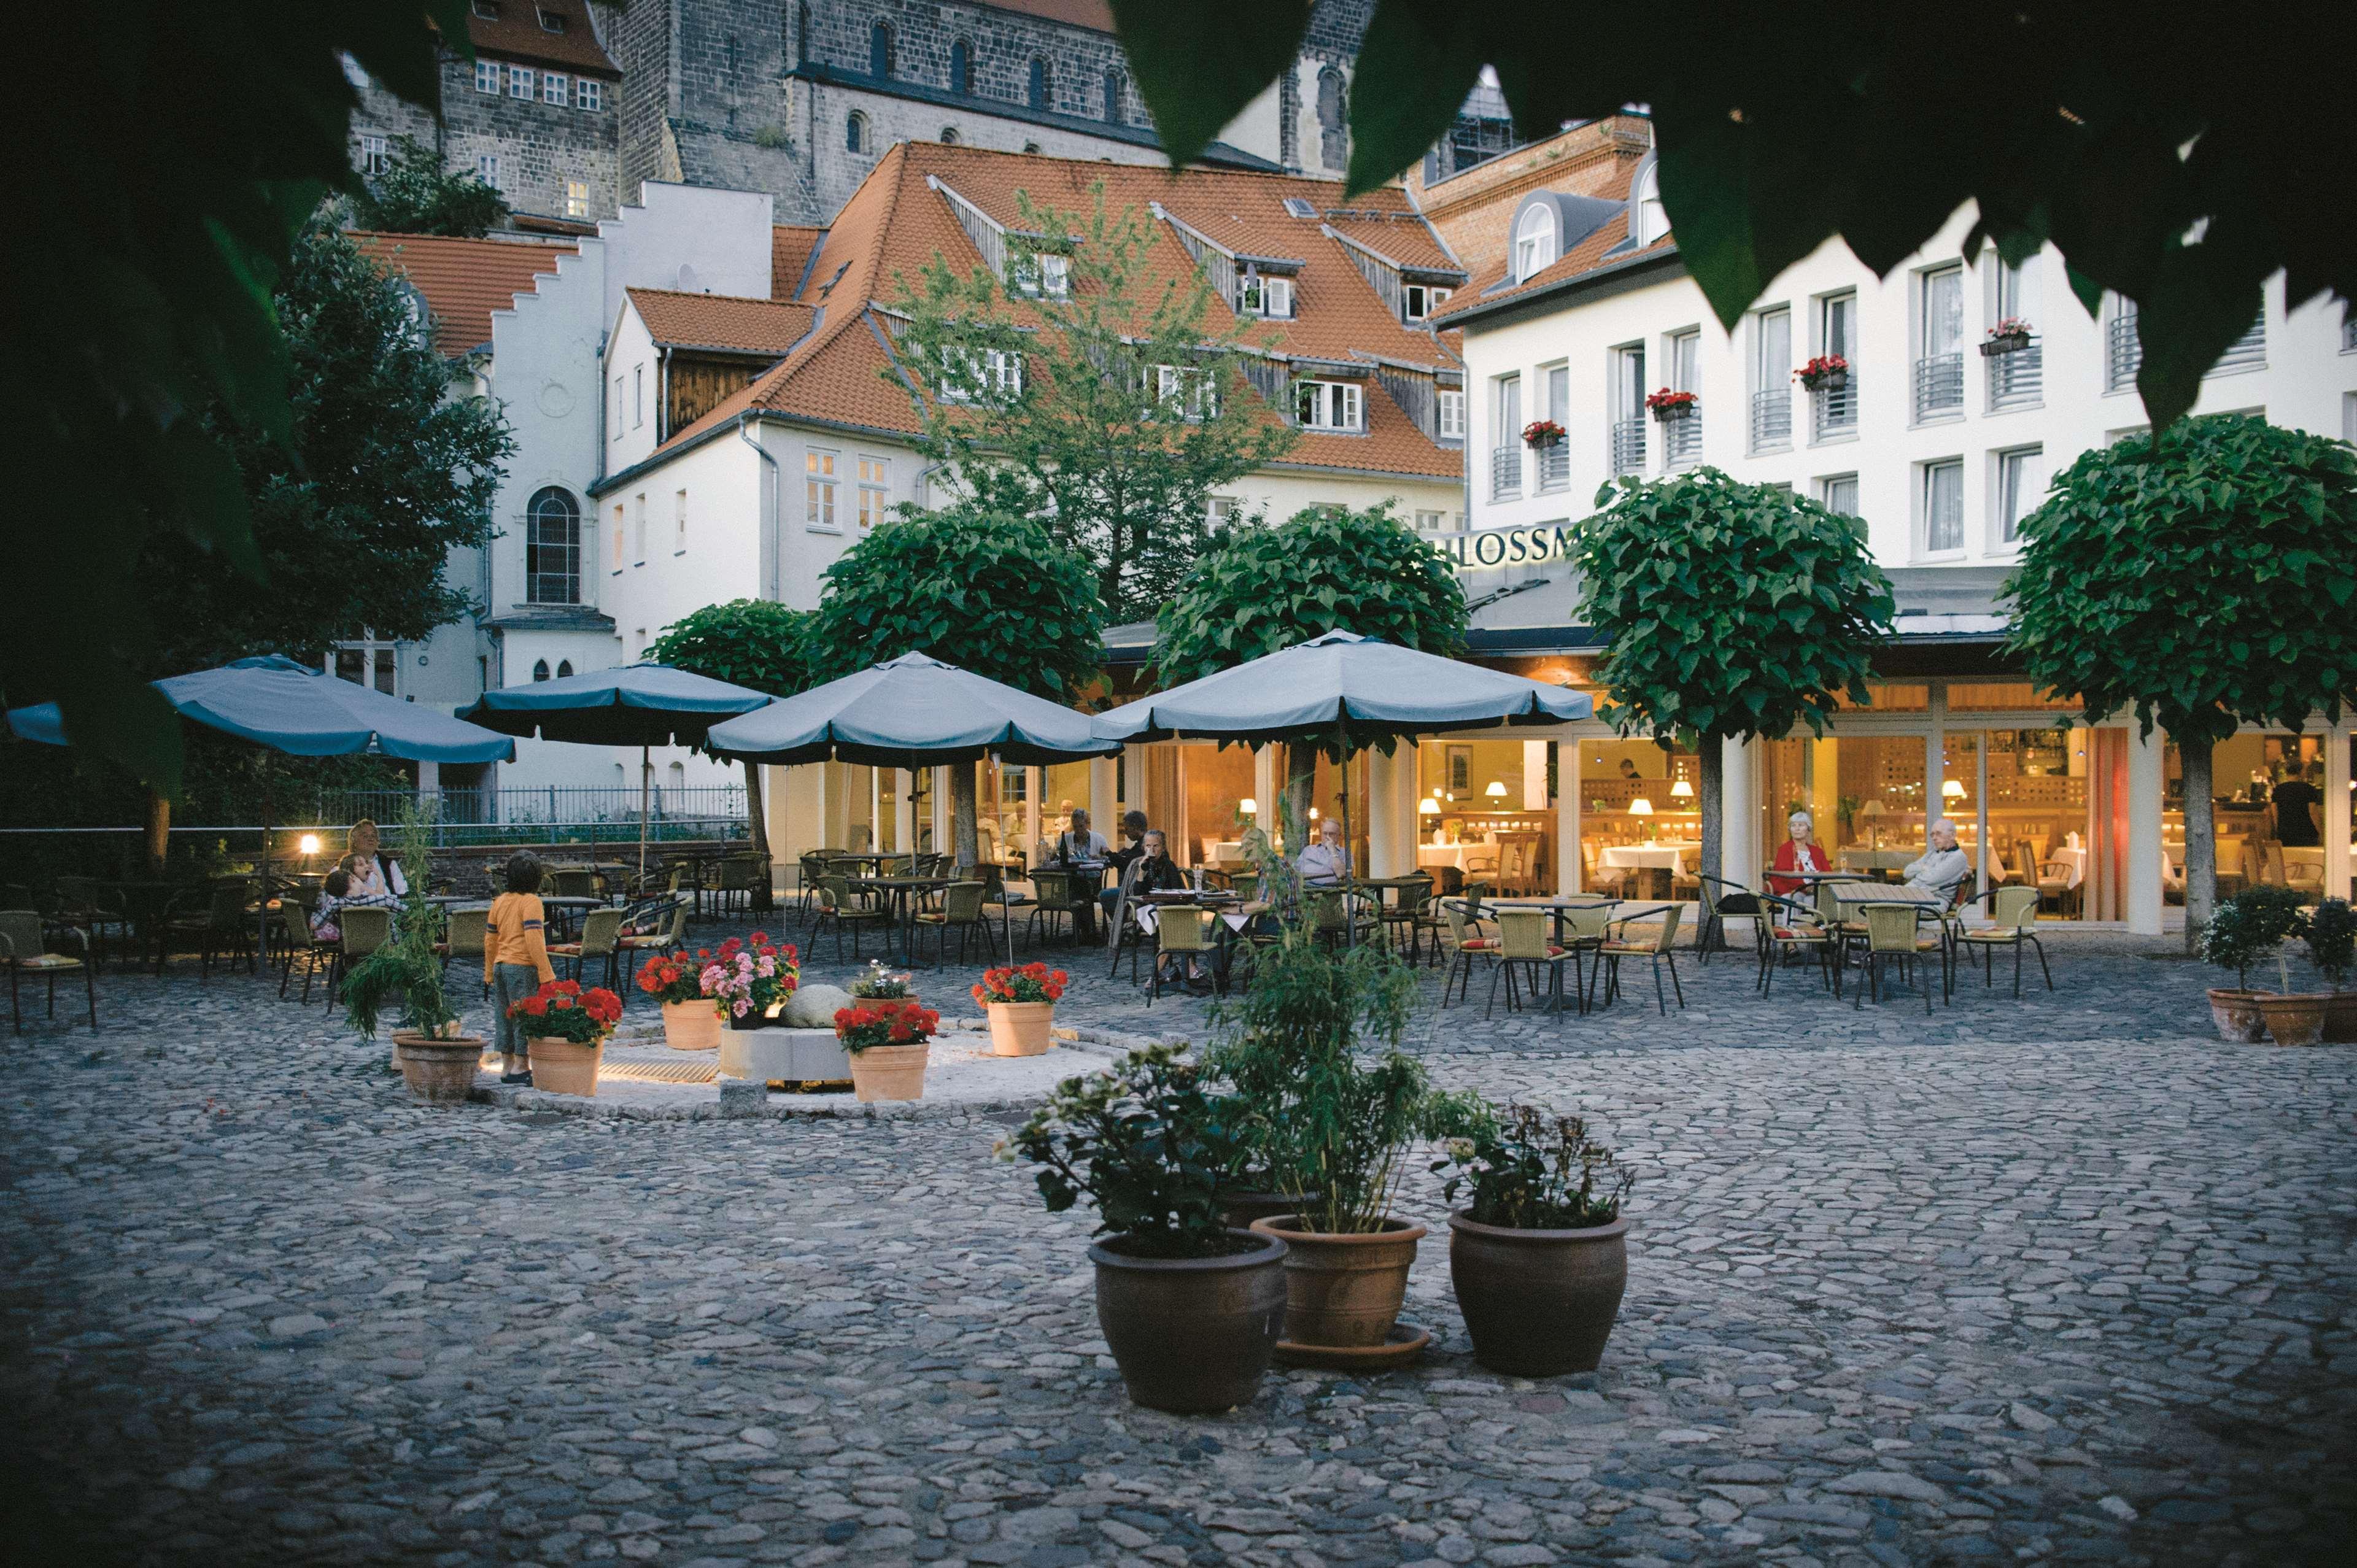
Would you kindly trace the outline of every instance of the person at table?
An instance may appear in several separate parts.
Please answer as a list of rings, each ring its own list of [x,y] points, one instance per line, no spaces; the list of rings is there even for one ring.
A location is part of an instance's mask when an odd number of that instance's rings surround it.
[[[1930,846],[1925,854],[1904,867],[1905,886],[1937,894],[1943,904],[1953,902],[1957,891],[1972,873],[1971,863],[1959,845],[1957,831],[1953,823],[1943,818],[1933,821],[1930,830]]]
[[[350,902],[350,874],[339,866],[329,873],[324,880],[322,894],[308,920],[314,943],[331,945],[339,943],[341,934],[337,911]]]
[[[1108,921],[1112,919],[1120,896],[1119,884],[1130,865],[1144,855],[1144,843],[1148,831],[1148,820],[1141,811],[1131,810],[1121,818],[1119,828],[1124,842],[1122,847],[1113,850],[1104,857],[1111,873],[1111,886],[1099,893],[1097,900]]]
[[[1778,848],[1773,863],[1773,873],[1766,879],[1770,893],[1788,898],[1809,886],[1803,877],[1791,874],[1812,872],[1823,873],[1831,871],[1830,860],[1822,845],[1813,841],[1813,820],[1807,811],[1794,811],[1788,819],[1788,838]]]
[[[2272,798],[2277,841],[2285,848],[2314,848],[2320,844],[2319,811],[2324,797],[2319,787],[2322,778],[2321,763],[2311,763],[2305,778],[2296,773],[2273,788]]]
[[[1049,845],[1048,859],[1054,864],[1071,865],[1102,863],[1106,859],[1108,846],[1103,835],[1093,831],[1088,811],[1075,808],[1070,814],[1070,827]]]
[[[382,851],[378,825],[371,819],[361,819],[349,832],[347,859],[342,863],[351,875],[351,892],[346,902],[365,905],[387,905],[397,903],[409,890],[399,862]]]
[[[1176,865],[1168,853],[1166,837],[1161,830],[1146,830],[1142,840],[1142,850],[1133,887],[1134,896],[1153,892],[1189,890],[1189,884],[1184,871]],[[1189,954],[1185,961],[1184,983],[1190,990],[1208,991],[1212,983],[1196,956]],[[1165,961],[1174,966],[1174,972],[1165,979],[1176,981],[1177,954]]]
[[[1319,821],[1317,838],[1303,851],[1296,865],[1303,884],[1310,886],[1334,886],[1349,881],[1352,874],[1350,854],[1342,840],[1342,827],[1338,818],[1327,817]]]
[[[507,890],[495,900],[488,911],[483,980],[493,991],[493,1011],[497,1044],[502,1057],[502,1084],[531,1087],[525,1020],[508,1017],[509,1008],[555,978],[544,941],[545,911],[539,893],[543,874],[542,862],[529,852],[517,852],[506,863],[504,879]]]

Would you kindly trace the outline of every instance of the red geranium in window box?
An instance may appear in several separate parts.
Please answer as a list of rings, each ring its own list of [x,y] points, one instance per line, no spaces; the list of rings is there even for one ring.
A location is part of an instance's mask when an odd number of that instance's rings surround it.
[[[1836,354],[1813,357],[1792,374],[1810,392],[1840,390],[1846,386],[1850,372],[1849,362],[1843,357]]]
[[[1666,423],[1688,417],[1698,411],[1699,395],[1692,391],[1675,390],[1664,387],[1647,396],[1645,405],[1659,422]]]
[[[1985,358],[2023,350],[2029,347],[2033,330],[2031,324],[2025,318],[2009,317],[1999,320],[1988,328],[1980,349]]]
[[[1566,432],[1561,425],[1552,420],[1543,419],[1528,424],[1522,432],[1522,439],[1533,448],[1545,448],[1555,445],[1566,439]]]

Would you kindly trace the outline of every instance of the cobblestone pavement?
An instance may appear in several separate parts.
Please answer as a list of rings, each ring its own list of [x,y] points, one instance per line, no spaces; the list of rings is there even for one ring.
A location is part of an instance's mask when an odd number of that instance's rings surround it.
[[[1448,1288],[1445,1231],[1424,1243],[1407,1313],[1437,1334],[1422,1367],[1381,1377],[1276,1373],[1254,1404],[1222,1418],[1175,1420],[1128,1406],[1093,1323],[1082,1215],[1049,1216],[988,1146],[1014,1114],[909,1122],[648,1122],[413,1108],[383,1058],[253,979],[103,977],[102,1035],[49,1027],[0,1039],[0,1394],[14,1416],[11,1549],[39,1562],[885,1562],[1625,1563],[2345,1563],[2357,1406],[2357,1201],[2349,1184],[2357,1053],[2225,1046],[2205,1037],[2201,971],[2056,945],[2057,995],[1964,993],[1926,1024],[1919,1001],[1857,1011],[1781,981],[1774,1005],[1748,1003],[1748,964],[1688,971],[1688,1011],[1545,1020],[1437,1012],[1415,1041],[1445,1080],[1587,1112],[1640,1166],[1629,1298],[1599,1372],[1534,1385],[1474,1365]],[[1203,1003],[1143,1000],[1077,961],[1069,1019],[1141,1032],[1200,1032]],[[1419,1181],[1404,1207],[1437,1229],[1439,1193]],[[963,970],[920,984],[949,1000]]]

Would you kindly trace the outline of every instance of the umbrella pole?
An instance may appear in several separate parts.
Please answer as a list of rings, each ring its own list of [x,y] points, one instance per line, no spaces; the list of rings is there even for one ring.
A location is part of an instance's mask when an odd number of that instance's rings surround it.
[[[651,755],[649,746],[642,744],[641,754],[641,829],[640,837],[638,872],[640,886],[643,888],[646,873],[646,860],[651,779]]]
[[[260,872],[255,955],[256,970],[265,961],[269,922],[270,886],[270,843],[274,813],[273,771],[264,753],[263,768],[264,788],[261,837]]]

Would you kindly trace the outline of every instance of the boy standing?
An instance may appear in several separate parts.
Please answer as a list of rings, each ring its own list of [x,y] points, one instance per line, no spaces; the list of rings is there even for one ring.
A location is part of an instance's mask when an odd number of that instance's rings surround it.
[[[511,855],[505,867],[506,892],[495,900],[489,912],[484,954],[485,983],[492,987],[497,1042],[502,1058],[502,1085],[531,1086],[524,1021],[508,1016],[510,1008],[554,978],[544,942],[544,907],[537,892],[542,881],[542,863],[527,851]]]

